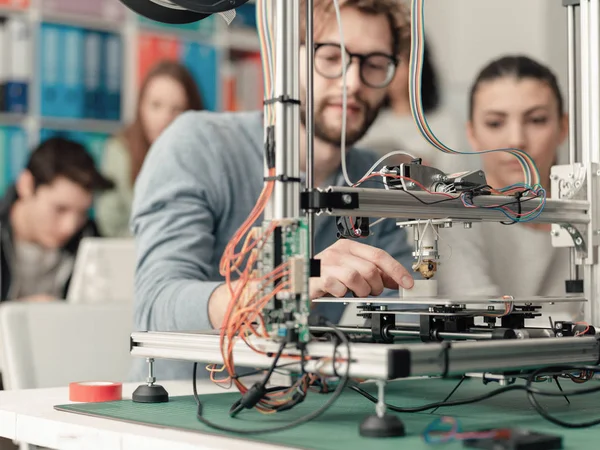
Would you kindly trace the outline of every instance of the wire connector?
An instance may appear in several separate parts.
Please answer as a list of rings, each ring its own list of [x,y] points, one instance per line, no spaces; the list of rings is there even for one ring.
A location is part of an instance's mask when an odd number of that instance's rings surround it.
[[[286,175],[282,174],[278,175],[269,177],[264,177],[263,180],[266,181],[290,182],[301,183],[303,179],[296,177],[290,177]]]
[[[231,417],[235,417],[240,412],[244,409],[250,409],[255,407],[258,402],[267,394],[267,390],[264,383],[255,383],[231,408],[229,413]]]
[[[264,100],[264,105],[270,105],[276,103],[288,104],[299,105],[301,104],[300,100],[291,98],[289,95],[280,95],[280,96]]]

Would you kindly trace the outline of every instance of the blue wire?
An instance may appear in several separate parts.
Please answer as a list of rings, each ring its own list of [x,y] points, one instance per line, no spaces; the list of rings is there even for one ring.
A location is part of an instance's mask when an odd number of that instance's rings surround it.
[[[483,154],[497,152],[507,152],[516,157],[519,162],[522,166],[526,175],[526,183],[531,183],[531,167],[536,176],[536,179],[540,179],[539,171],[533,159],[524,150],[513,148],[507,148],[468,152],[453,150],[441,142],[435,135],[429,126],[426,117],[423,115],[423,125],[417,118],[417,112],[423,110],[422,99],[417,88],[418,85],[417,80],[422,80],[422,71],[416,65],[416,55],[419,55],[421,61],[423,60],[424,46],[418,44],[424,41],[424,31],[422,26],[420,30],[413,26],[413,30],[410,67],[410,102],[413,115],[417,127],[425,139],[432,145],[438,149],[446,153],[452,153],[464,155]],[[415,25],[416,13],[419,0],[413,0],[411,12],[411,23]],[[420,13],[420,23],[424,25],[425,19],[425,15],[424,0],[421,1],[422,7]],[[427,129],[434,139],[427,134]],[[528,161],[532,164],[530,168]],[[413,76],[416,72],[417,76]]]

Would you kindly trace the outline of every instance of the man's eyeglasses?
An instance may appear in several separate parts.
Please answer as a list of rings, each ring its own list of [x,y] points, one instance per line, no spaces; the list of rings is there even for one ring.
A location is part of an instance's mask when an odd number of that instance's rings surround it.
[[[354,58],[358,59],[360,66],[360,77],[362,82],[366,85],[372,88],[382,88],[387,86],[393,79],[398,62],[396,58],[388,54],[378,52],[367,54],[356,54],[346,51],[346,56],[345,61],[347,65],[346,71],[349,68]],[[314,49],[315,69],[321,76],[332,79],[341,77],[343,73],[342,47],[338,44],[328,43],[316,43]]]

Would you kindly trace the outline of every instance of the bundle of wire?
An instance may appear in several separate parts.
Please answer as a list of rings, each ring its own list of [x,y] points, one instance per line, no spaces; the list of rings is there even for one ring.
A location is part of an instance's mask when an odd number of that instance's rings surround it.
[[[411,45],[409,79],[409,90],[411,111],[417,127],[426,140],[437,149],[447,153],[462,154],[475,154],[495,152],[507,152],[515,156],[524,169],[525,185],[530,186],[540,184],[539,172],[531,156],[521,149],[511,148],[486,150],[482,152],[467,152],[455,150],[447,146],[438,139],[430,128],[424,114],[422,102],[421,77],[423,64],[424,44],[424,6],[425,0],[413,0],[411,11]]]
[[[366,175],[352,186],[357,187],[366,181],[377,177],[381,177],[385,179],[395,179],[408,181],[426,193],[440,197],[441,199],[428,203],[416,197],[419,201],[429,205],[456,200],[462,202],[465,207],[470,208],[478,208],[498,210],[504,214],[511,222],[507,224],[531,222],[542,213],[545,206],[547,197],[545,189],[539,184],[532,187],[522,183],[515,184],[499,189],[495,189],[489,186],[481,186],[464,191],[460,194],[447,192],[433,192],[425,187],[422,183],[412,178],[405,176],[389,172],[374,172],[375,167],[381,163],[387,156],[387,155],[381,159],[368,171]],[[514,199],[508,199],[503,203],[482,206],[474,204],[473,200],[476,196],[485,194],[494,194],[500,196],[514,196]],[[540,203],[531,211],[525,213],[521,211],[522,203],[540,198]],[[414,196],[410,191],[403,190],[401,191]],[[511,208],[517,206],[517,211]],[[404,152],[394,152],[395,154]]]
[[[218,368],[213,365],[206,366],[214,382],[234,384],[243,398],[233,406],[230,414],[234,416],[245,408],[254,408],[262,413],[268,414],[289,409],[303,400],[312,384],[325,382],[323,376],[304,373],[304,363],[310,358],[304,349],[294,355],[286,353],[286,345],[282,343],[277,354],[268,356],[273,358],[272,366],[266,372],[262,381],[249,387],[242,381],[246,375],[237,375],[234,358],[234,348],[240,341],[259,354],[266,354],[251,343],[253,337],[270,338],[262,311],[280,293],[291,287],[288,279],[289,265],[285,262],[268,273],[262,273],[257,266],[261,251],[278,225],[278,221],[272,221],[265,227],[257,226],[273,194],[275,170],[274,142],[269,142],[268,135],[275,125],[275,108],[273,102],[265,101],[265,125],[267,130],[265,147],[267,166],[265,184],[257,202],[249,215],[226,246],[220,262],[220,274],[224,277],[230,298],[220,330],[220,348],[224,366]],[[257,0],[256,11],[264,77],[264,92],[266,100],[274,98],[274,73],[272,0]],[[292,365],[301,366],[301,374],[290,387],[267,388],[267,382],[278,367]],[[322,408],[286,426],[294,426],[315,417],[328,407],[341,393],[343,386],[340,382],[340,387]],[[320,358],[319,363],[330,361],[333,366],[341,360],[334,355],[330,358]],[[214,427],[198,412],[198,419]],[[253,430],[257,432],[276,431],[277,427],[267,430]],[[226,373],[225,377],[216,378],[216,373]],[[340,342],[344,342],[345,336],[339,335]],[[200,411],[200,402],[196,395]],[[350,350],[348,346],[347,351],[349,357]],[[341,378],[347,380],[347,375]]]
[[[229,242],[225,249],[220,262],[220,273],[225,279],[225,283],[229,291],[230,299],[220,331],[220,345],[224,364],[222,369],[211,368],[211,379],[216,371],[227,371],[228,377],[218,382],[233,382],[241,394],[247,393],[249,389],[236,374],[233,355],[233,349],[240,339],[258,353],[262,353],[253,346],[249,338],[253,336],[268,337],[264,319],[261,313],[266,304],[280,292],[289,288],[289,283],[285,281],[288,267],[285,263],[266,274],[260,274],[256,267],[260,252],[278,224],[274,221],[265,229],[258,228],[256,224],[260,219],[273,193],[275,171],[275,167],[267,167],[267,176],[272,178],[266,181],[256,205]],[[274,92],[274,58],[272,50],[273,25],[266,0],[257,0],[257,27],[259,32],[264,78],[264,90],[266,98],[273,98]],[[308,376],[305,376],[287,390],[268,393],[257,402],[256,407],[260,412],[268,413],[274,412],[292,398],[296,388],[306,392],[308,388]],[[273,127],[275,123],[274,105],[266,101],[265,106],[266,127]],[[275,288],[267,290],[277,279],[282,280]],[[278,358],[287,359],[282,348]],[[241,250],[236,250],[241,244]]]
[[[495,152],[507,152],[517,158],[523,168],[525,182],[497,189],[488,186],[490,193],[501,196],[515,195],[516,200],[508,200],[504,203],[490,206],[477,206],[464,195],[452,196],[448,193],[436,192],[435,194],[446,196],[447,200],[462,199],[464,206],[500,210],[511,221],[503,224],[509,224],[529,222],[537,218],[542,212],[546,203],[546,191],[541,187],[539,171],[533,159],[524,150],[511,148],[486,150],[482,152],[468,152],[453,150],[438,139],[428,125],[423,109],[422,99],[421,80],[423,65],[424,43],[424,0],[413,0],[411,11],[411,41],[409,83],[409,90],[411,110],[415,124],[425,139],[437,149],[447,153],[462,154],[477,154]],[[340,37],[342,52],[342,86],[343,90],[342,107],[343,111],[341,133],[342,172],[345,180],[348,185],[355,187],[376,176],[404,178],[421,187],[424,192],[432,193],[415,180],[374,171],[386,160],[395,155],[406,155],[414,157],[408,153],[399,151],[390,152],[379,159],[365,174],[358,182],[352,182],[348,175],[346,161],[346,123],[347,91],[346,80],[348,63],[344,43],[344,37],[339,0],[333,0]],[[540,204],[533,210],[526,213],[512,210],[511,206],[515,205],[520,209],[522,202],[540,199]]]

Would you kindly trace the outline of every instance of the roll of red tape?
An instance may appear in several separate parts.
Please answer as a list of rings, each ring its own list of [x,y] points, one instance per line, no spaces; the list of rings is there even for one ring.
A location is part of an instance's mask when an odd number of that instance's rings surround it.
[[[74,382],[69,384],[69,400],[76,402],[84,402],[89,403],[122,400],[122,383],[110,382],[100,382],[94,381],[92,382]]]

